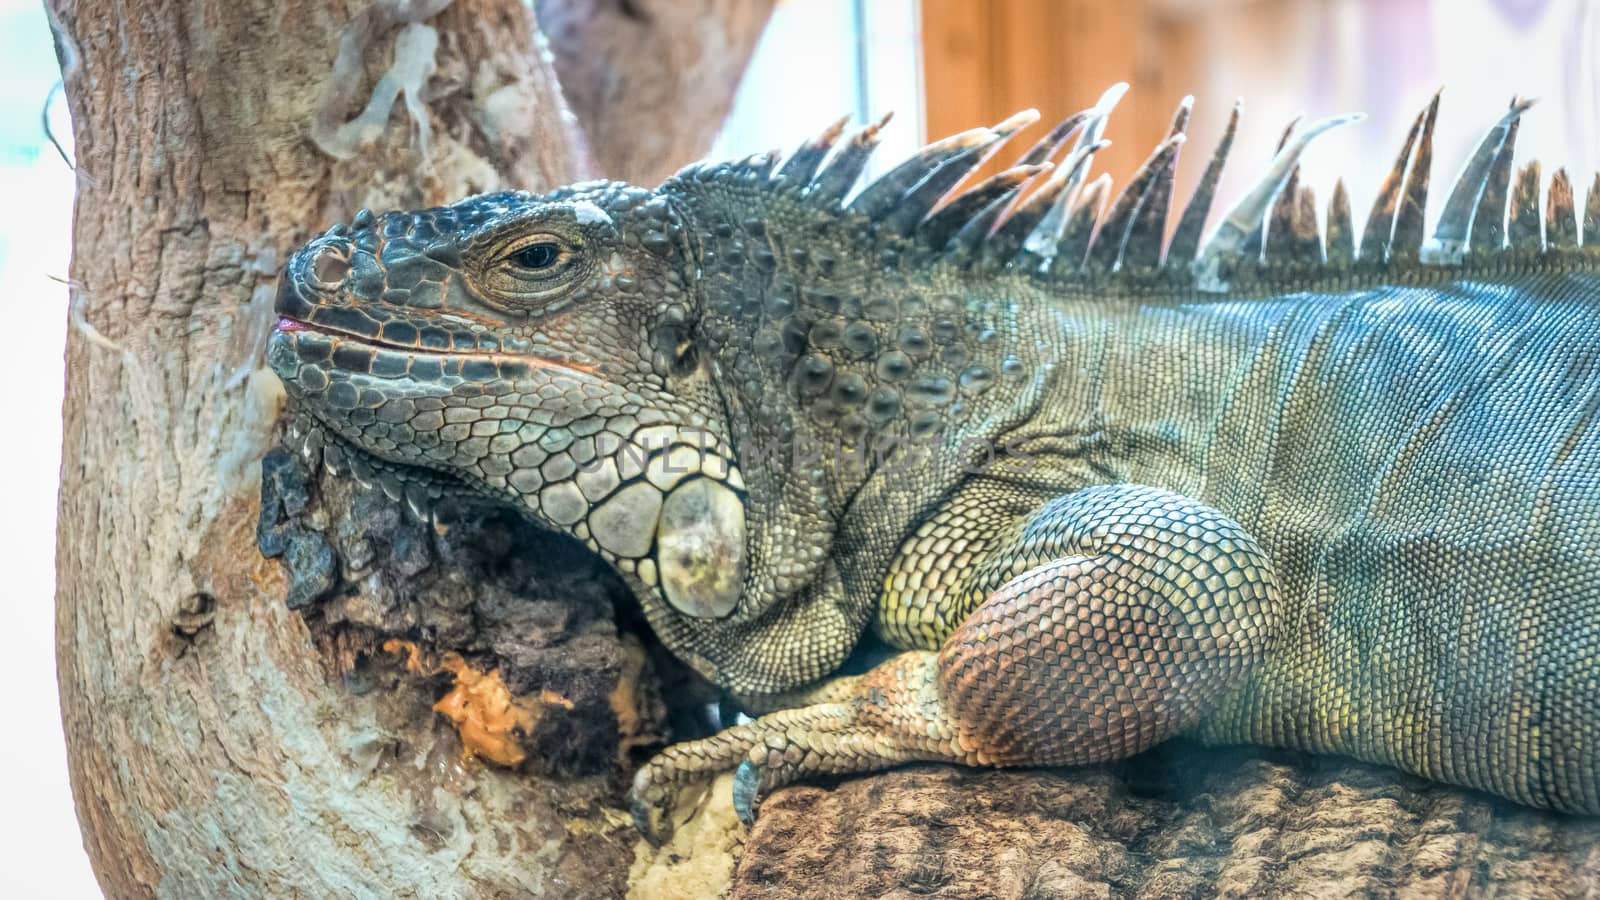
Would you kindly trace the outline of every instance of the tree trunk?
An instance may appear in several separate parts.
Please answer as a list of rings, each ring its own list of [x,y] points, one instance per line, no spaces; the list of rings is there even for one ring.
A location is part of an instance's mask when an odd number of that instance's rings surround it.
[[[679,161],[696,157],[704,151],[703,137],[686,130],[677,120],[692,103],[696,115],[720,121],[732,106],[733,94],[719,88],[737,82],[776,0],[537,0],[542,28],[552,37],[555,62],[569,101],[588,134],[601,169],[614,178],[652,186],[672,172]]]
[[[298,546],[342,552],[320,559],[342,586],[339,614],[297,615],[284,604],[297,569],[263,559],[256,547],[284,537],[282,508],[258,508],[262,455],[274,441],[283,392],[260,366],[276,270],[297,242],[357,209],[438,204],[501,186],[536,188],[597,174],[570,120],[526,7],[515,0],[384,0],[360,3],[51,0],[74,125],[78,172],[58,558],[58,666],[73,789],[88,851],[102,886],[110,896],[256,894],[451,896],[515,893],[612,896],[622,890],[634,852],[616,769],[578,761],[550,767],[580,772],[560,777],[464,760],[457,734],[428,708],[454,672],[457,689],[482,676],[459,662],[398,654],[390,664],[330,621],[364,624],[358,580],[380,586],[432,564],[441,598],[472,564],[428,550],[421,565],[390,540],[381,560],[349,530],[323,545],[297,531]],[[556,611],[545,642],[570,659],[568,693],[599,690],[609,700],[608,733],[625,741],[645,727],[629,717],[646,707],[638,648],[618,636],[602,600],[580,616]],[[651,126],[671,133],[658,145],[684,158],[651,158],[640,170],[677,166],[705,149],[714,135],[761,19],[742,15],[729,21],[738,38],[703,50],[739,58],[709,78],[687,79],[660,101],[677,113]],[[382,525],[370,495],[345,494],[282,466],[273,503],[333,527],[359,514],[390,537],[407,533],[403,524]],[[549,690],[553,718],[588,701]],[[431,693],[403,669],[444,670]]]

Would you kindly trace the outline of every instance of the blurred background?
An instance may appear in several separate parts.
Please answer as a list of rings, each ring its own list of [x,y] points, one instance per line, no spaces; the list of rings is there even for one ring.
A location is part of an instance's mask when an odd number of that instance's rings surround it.
[[[1302,112],[1310,119],[1356,110],[1369,114],[1365,122],[1326,134],[1307,152],[1302,179],[1325,201],[1337,176],[1345,177],[1358,229],[1414,118],[1438,88],[1445,88],[1437,124],[1430,228],[1450,182],[1483,132],[1501,116],[1513,92],[1541,99],[1521,124],[1518,157],[1543,159],[1546,174],[1563,165],[1586,188],[1600,160],[1600,74],[1594,53],[1600,36],[1600,4],[1583,0],[1130,0],[1113,4],[1088,0],[924,0],[919,5],[925,130],[935,136],[998,121],[1019,108],[1038,107],[1047,124],[1092,104],[1106,86],[1122,80],[1133,85],[1106,129],[1113,146],[1095,157],[1095,166],[1123,184],[1164,135],[1178,102],[1189,93],[1197,99],[1176,181],[1177,198],[1186,198],[1214,148],[1236,98],[1244,100],[1244,114],[1212,214],[1219,216],[1265,167],[1287,122]]]
[[[1020,108],[1039,107],[1046,125],[1090,104],[1113,81],[1133,85],[1107,130],[1113,144],[1094,165],[1123,182],[1160,139],[1184,94],[1198,98],[1177,189],[1184,197],[1211,152],[1235,98],[1245,98],[1246,111],[1220,194],[1225,206],[1268,160],[1284,126],[1294,116],[1365,110],[1367,122],[1328,134],[1307,155],[1302,181],[1326,197],[1336,176],[1346,177],[1359,225],[1415,114],[1440,85],[1447,87],[1437,129],[1434,217],[1442,186],[1515,92],[1542,98],[1522,126],[1518,156],[1569,168],[1582,191],[1599,163],[1600,77],[1593,52],[1600,37],[1600,2],[1585,0],[993,0],[786,0],[778,5],[712,156],[729,157],[794,146],[844,112],[862,121],[897,112],[876,162],[880,172],[925,139],[999,121]],[[0,596],[9,600],[9,644],[0,658],[0,682],[9,687],[0,765],[0,894],[21,897],[96,897],[71,806],[54,680],[53,553],[67,292],[73,172],[45,135],[47,122],[70,158],[70,134],[46,17],[37,0],[0,0],[0,303],[5,303],[0,381],[6,388],[4,429],[0,433]]]

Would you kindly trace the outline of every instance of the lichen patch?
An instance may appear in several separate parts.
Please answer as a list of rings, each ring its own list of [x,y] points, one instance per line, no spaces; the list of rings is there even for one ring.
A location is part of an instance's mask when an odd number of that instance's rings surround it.
[[[416,642],[393,639],[383,642],[385,652],[404,657],[403,664],[409,673],[426,676],[447,672],[453,679],[453,687],[431,707],[451,722],[460,737],[465,758],[479,758],[497,765],[511,767],[518,765],[528,756],[523,741],[533,736],[542,717],[552,707],[572,712],[575,703],[558,693],[547,689],[525,696],[514,695],[497,668],[486,671],[476,667],[454,652],[445,652],[434,662],[429,662]]]

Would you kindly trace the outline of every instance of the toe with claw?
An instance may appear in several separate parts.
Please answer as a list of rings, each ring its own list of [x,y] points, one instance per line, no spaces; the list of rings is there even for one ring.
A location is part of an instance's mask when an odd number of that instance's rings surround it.
[[[756,765],[747,759],[737,768],[733,788],[733,804],[739,819],[747,829],[754,826],[756,812],[763,795],[760,789],[760,776]]]
[[[674,824],[671,819],[673,792],[653,777],[653,765],[647,764],[636,773],[630,797],[630,810],[634,826],[653,846],[659,846],[671,838]]]

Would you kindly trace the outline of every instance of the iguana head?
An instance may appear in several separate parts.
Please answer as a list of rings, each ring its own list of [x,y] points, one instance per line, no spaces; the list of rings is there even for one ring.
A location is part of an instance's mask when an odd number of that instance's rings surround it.
[[[518,192],[483,195],[443,208],[358,218],[311,241],[292,258],[281,284],[269,361],[298,401],[355,450],[377,458],[387,477],[415,483],[431,472],[520,506],[545,524],[572,534],[614,562],[651,599],[689,617],[721,617],[733,611],[743,585],[746,534],[745,487],[729,446],[723,408],[694,334],[693,252],[681,217],[664,197],[623,185],[595,182],[539,196]]]

